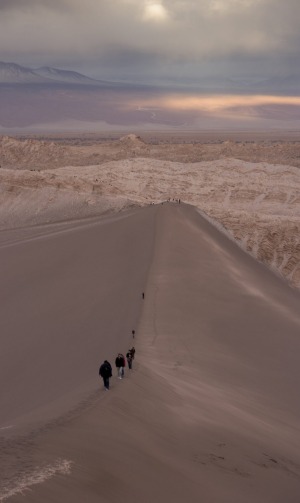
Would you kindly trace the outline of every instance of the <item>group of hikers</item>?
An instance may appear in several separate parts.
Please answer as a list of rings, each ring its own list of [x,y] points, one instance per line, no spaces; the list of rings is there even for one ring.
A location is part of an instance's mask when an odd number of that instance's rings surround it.
[[[124,371],[127,359],[128,368],[132,370],[132,365],[135,355],[135,350],[134,346],[130,349],[129,349],[126,355],[126,359],[122,353],[118,353],[118,354],[115,360],[115,364],[117,369],[119,379],[123,379],[125,371]],[[110,382],[109,381],[112,376],[112,367],[109,361],[104,360],[99,369],[99,374],[103,380],[105,390],[109,390],[109,386]],[[143,301],[145,298],[145,291],[141,294]],[[135,337],[135,331],[133,328],[132,333],[133,340]]]
[[[127,359],[128,368],[132,370],[132,365],[135,355],[135,348],[133,347],[129,349],[126,355],[126,361],[123,353],[118,353],[118,354],[115,360],[115,364],[118,372],[118,378],[121,379],[124,377],[124,371]],[[103,380],[105,390],[109,390],[109,381],[112,376],[112,366],[106,359],[101,365],[99,369],[99,374]]]
[[[175,202],[180,204],[181,203],[181,199],[173,198],[169,198],[168,197],[167,202]]]

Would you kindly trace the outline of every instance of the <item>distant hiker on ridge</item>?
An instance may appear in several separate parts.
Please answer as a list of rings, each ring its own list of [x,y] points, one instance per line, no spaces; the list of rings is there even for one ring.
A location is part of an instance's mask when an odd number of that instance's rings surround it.
[[[132,369],[132,362],[133,358],[132,355],[131,350],[128,350],[127,354],[126,355],[127,362],[128,364],[128,368],[131,369]]]

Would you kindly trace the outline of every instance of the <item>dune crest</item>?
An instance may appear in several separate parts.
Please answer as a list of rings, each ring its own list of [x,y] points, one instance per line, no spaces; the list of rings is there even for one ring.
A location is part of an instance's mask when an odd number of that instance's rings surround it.
[[[96,219],[24,229],[1,233],[1,287],[5,293],[0,318],[5,327],[0,358],[0,381],[10,383],[2,400],[1,423],[14,426],[1,432],[1,467],[0,498],[21,483],[22,495],[14,490],[13,503],[64,501],[98,503],[102,501],[183,502],[197,503],[202,499],[223,503],[231,502],[297,503],[300,489],[300,453],[298,382],[300,341],[299,293],[243,251],[199,214],[196,208],[183,204],[165,203]],[[132,326],[137,330],[134,342],[136,353],[132,371],[127,370],[122,382],[117,378],[115,368],[109,392],[103,391],[97,368],[106,357],[113,363],[116,352],[124,352],[133,345]],[[49,367],[55,370],[49,380]],[[9,363],[11,353],[16,357]],[[11,315],[17,309],[18,317]]]
[[[1,206],[0,229],[8,228],[100,214],[109,211],[114,212],[137,205],[141,206],[175,198],[194,205],[224,227],[238,242],[246,250],[281,274],[294,286],[300,287],[300,173],[297,167],[265,163],[253,163],[231,158],[189,163],[165,161],[134,156],[125,159],[86,166],[66,166],[54,169],[32,170],[0,169]],[[125,137],[125,143],[136,145],[136,137],[132,138]],[[34,151],[37,143],[33,143]]]

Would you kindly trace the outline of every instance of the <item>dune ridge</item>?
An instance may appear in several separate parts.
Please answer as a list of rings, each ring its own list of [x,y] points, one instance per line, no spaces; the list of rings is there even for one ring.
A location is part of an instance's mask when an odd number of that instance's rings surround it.
[[[0,296],[1,351],[0,356],[1,409],[0,414],[0,501],[35,503],[57,501],[119,502],[128,500],[139,503],[190,501],[281,503],[298,503],[300,491],[300,447],[298,387],[299,375],[299,292],[289,286],[300,286],[299,196],[300,190],[296,143],[291,143],[150,144],[133,134],[114,142],[77,144],[3,138],[0,143]],[[104,393],[97,372],[103,358],[113,361],[116,353],[134,344],[138,350],[133,370],[122,383],[113,376],[110,393]],[[136,328],[136,339],[132,339],[131,329]]]
[[[248,162],[230,158],[190,163],[174,162],[143,158],[131,158],[123,160],[112,161],[98,165],[82,166],[68,166],[40,171],[0,169],[1,210],[0,225],[2,229],[95,215],[107,212],[114,212],[135,206],[143,206],[153,202],[158,203],[164,200],[176,198],[194,205],[224,227],[239,243],[244,249],[251,253],[259,260],[267,264],[288,280],[292,286],[300,287],[300,221],[300,176],[298,167],[276,164]],[[123,143],[134,141],[126,137]]]
[[[86,401],[82,409],[57,418],[31,436],[29,442],[21,438],[9,441],[13,454],[28,473],[41,463],[49,465],[59,458],[70,460],[71,473],[58,475],[11,498],[12,502],[88,501],[92,503],[109,501],[158,502],[188,500],[195,503],[202,499],[222,503],[230,501],[276,503],[297,503],[300,489],[300,457],[299,406],[297,384],[299,377],[299,294],[261,264],[245,253],[188,205],[168,203],[130,211],[125,217],[106,217],[102,222],[79,223],[68,235],[67,228],[61,234],[30,241],[31,253],[45,243],[50,254],[56,249],[58,256],[76,243],[106,243],[106,252],[99,259],[99,269],[111,270],[116,252],[116,237],[128,245],[128,253],[120,267],[107,301],[113,317],[119,283],[127,285],[133,296],[124,295],[125,310],[119,311],[115,333],[109,323],[101,342],[86,330],[86,349],[93,361],[93,375],[98,360],[108,356],[112,359],[118,344],[124,351],[131,343],[132,312],[129,321],[127,310],[132,301],[135,305],[136,335],[135,343],[137,354],[133,370],[122,383],[114,377],[109,394],[102,391],[100,381],[98,391]],[[99,325],[106,306],[100,304],[94,317]],[[65,378],[74,364],[73,356],[65,359]],[[95,272],[95,262],[89,259],[85,272]],[[79,344],[81,333],[72,331],[73,344]],[[98,281],[94,274],[89,277],[89,287],[94,288]],[[93,388],[87,364],[82,373]],[[69,339],[62,330],[59,348]],[[10,257],[14,249],[25,246],[20,243],[9,248]],[[70,277],[65,286],[70,291],[73,287]],[[132,288],[132,273],[136,274],[136,286]],[[55,265],[55,270],[59,275],[63,269]],[[7,320],[7,308],[0,317]],[[142,288],[146,299],[141,299]]]

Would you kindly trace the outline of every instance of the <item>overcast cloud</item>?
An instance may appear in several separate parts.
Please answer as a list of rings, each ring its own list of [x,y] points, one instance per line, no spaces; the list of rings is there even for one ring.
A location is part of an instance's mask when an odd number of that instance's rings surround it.
[[[0,60],[14,62],[28,66],[41,66],[48,65],[76,69],[100,78],[130,78],[130,75],[141,80],[152,78],[196,78],[202,75],[226,75],[264,77],[298,73],[300,37],[300,0],[84,0],[0,0]]]

